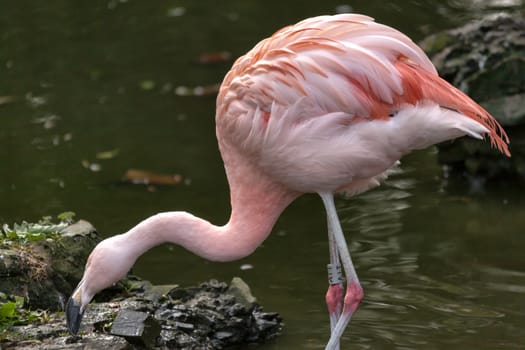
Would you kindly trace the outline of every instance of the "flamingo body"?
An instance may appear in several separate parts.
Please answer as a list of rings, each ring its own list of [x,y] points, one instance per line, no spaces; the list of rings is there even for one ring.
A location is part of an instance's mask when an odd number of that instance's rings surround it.
[[[233,146],[240,152],[234,157],[245,156],[259,169],[291,189],[301,192],[335,191],[345,187],[360,193],[358,186],[367,189],[377,183],[376,179],[408,152],[466,134],[478,138],[486,132],[500,150],[508,153],[505,134],[490,115],[472,100],[439,77],[434,67],[422,50],[408,38],[394,29],[374,22],[367,16],[345,14],[311,18],[281,30],[261,42],[245,55],[237,60],[223,81],[217,101],[217,135],[223,156]]]
[[[236,61],[224,80],[217,99],[216,132],[230,187],[232,212],[230,219],[224,226],[216,226],[187,212],[165,212],[148,218],[125,233],[104,240],[91,253],[82,279],[68,303],[66,314],[71,332],[76,334],[85,308],[95,293],[124,277],[139,256],[151,247],[166,242],[173,242],[207,259],[218,261],[234,260],[249,255],[266,239],[279,215],[293,200],[305,193],[319,193],[326,208],[330,247],[330,284],[326,298],[330,314],[331,334],[327,349],[339,349],[339,338],[364,295],[351,260],[333,203],[333,193],[343,191],[354,195],[378,185],[403,155],[439,142],[465,135],[481,139],[486,136],[496,148],[509,156],[508,139],[504,131],[490,114],[464,94],[440,78],[431,62],[418,46],[397,30],[375,22],[369,17],[353,14],[311,18],[282,29],[260,43]],[[340,273],[344,270],[347,285],[345,294]]]

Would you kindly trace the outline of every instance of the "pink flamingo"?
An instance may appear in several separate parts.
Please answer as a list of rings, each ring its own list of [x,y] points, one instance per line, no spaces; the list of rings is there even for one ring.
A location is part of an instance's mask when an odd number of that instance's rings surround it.
[[[363,298],[363,291],[353,265],[334,205],[333,193],[344,192],[353,195],[377,186],[402,156],[413,150],[465,135],[480,139],[487,136],[495,147],[509,157],[508,138],[503,129],[490,114],[464,94],[440,78],[431,62],[419,47],[397,30],[374,22],[372,18],[354,13],[310,18],[280,30],[237,60],[221,85],[216,107],[216,133],[231,191],[231,218],[225,226],[216,226],[187,212],[165,212],[149,217],[125,233],[108,238],[99,243],[88,258],[83,277],[66,306],[67,323],[71,333],[77,333],[85,308],[96,293],[123,278],[139,256],[149,249],[164,242],[175,243],[202,257],[215,261],[229,261],[242,258],[252,253],[267,237],[280,214],[291,202],[304,193],[319,193],[326,209],[328,228],[330,262],[328,266],[329,282],[326,300],[330,316],[331,334],[326,349],[338,349],[341,335]],[[346,280],[346,292],[343,286],[342,271]]]

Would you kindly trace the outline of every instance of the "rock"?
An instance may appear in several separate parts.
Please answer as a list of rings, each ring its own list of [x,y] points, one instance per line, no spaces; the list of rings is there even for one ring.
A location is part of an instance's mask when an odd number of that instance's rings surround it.
[[[109,350],[130,350],[130,343],[121,337],[97,333],[91,333],[81,338],[77,337],[69,336],[65,327],[63,314],[57,313],[55,314],[50,314],[48,319],[43,323],[38,324],[35,321],[32,325],[10,327],[7,332],[4,330],[0,344],[0,349],[34,350],[32,349],[53,350],[96,350],[100,349]]]
[[[146,312],[130,310],[125,309],[119,312],[115,318],[111,327],[111,334],[123,337],[132,344],[146,348],[152,348],[156,346],[156,341],[160,334],[161,328],[159,322]]]
[[[0,305],[8,303],[9,316],[10,325],[1,324],[4,328],[0,337],[0,348],[34,349],[146,349],[221,349],[230,346],[264,342],[278,335],[282,328],[282,321],[278,313],[266,313],[256,301],[247,284],[241,278],[233,278],[230,285],[213,279],[197,286],[184,288],[175,285],[154,286],[149,282],[131,275],[115,286],[97,294],[97,300],[89,305],[84,315],[78,336],[69,337],[63,312],[51,312],[62,310],[63,305],[81,278],[87,257],[100,239],[91,223],[82,220],[70,225],[62,221],[55,225],[47,218],[36,224],[23,222],[12,229],[6,226],[2,227],[4,240],[0,242]]]
[[[513,178],[525,179],[525,142],[521,141],[525,135],[525,21],[521,15],[499,14],[489,16],[461,27],[432,35],[423,40],[420,44],[429,55],[442,77],[461,89],[487,109],[505,128],[511,141],[512,158],[508,159],[492,149],[488,143],[482,143],[465,138],[438,145],[439,152],[438,157],[439,162],[445,165],[449,174],[465,174],[472,178]]]
[[[74,238],[80,236],[84,236],[96,232],[96,230],[92,224],[85,220],[80,220],[75,223],[69,225],[60,231],[61,236],[65,238]]]
[[[167,293],[165,298],[160,300],[160,304],[155,313],[155,317],[161,322],[162,326],[160,345],[168,348],[195,349],[196,344],[200,344],[198,349],[218,349],[236,344],[264,342],[278,335],[282,327],[281,317],[275,313],[264,313],[259,305],[255,303],[255,299],[246,283],[239,278],[235,278],[230,285],[213,280],[203,283],[199,287],[183,288],[177,287]]]
[[[89,312],[85,312],[79,331],[80,334],[92,334],[97,333],[108,334],[114,319],[120,309],[133,309],[137,310],[141,307],[135,302],[130,305],[131,300],[124,300],[120,301],[112,301],[96,303],[91,303],[89,307]],[[65,318],[63,315],[61,327],[62,325],[65,334],[70,332],[66,329]]]
[[[27,307],[54,310],[59,310],[63,308],[64,302],[71,293],[81,277],[84,265],[88,255],[99,240],[94,227],[86,221],[82,220],[63,229],[57,237],[32,241],[31,240],[22,242],[10,241],[10,244],[6,244],[6,239],[0,246],[0,289],[3,293],[25,297],[24,298]]]
[[[144,299],[153,303],[158,303],[161,298],[165,298],[170,291],[174,289],[179,288],[179,285],[175,284],[168,285],[153,285],[148,282],[147,284],[140,286],[144,295],[143,297]],[[134,291],[137,292],[136,288]],[[130,277],[128,275],[128,280]],[[137,282],[132,282],[135,283]]]
[[[491,98],[486,100],[482,103],[484,108],[485,108],[498,116],[499,122],[504,126],[512,128],[523,124],[525,119],[525,93],[520,93],[514,95],[498,97],[499,98]]]
[[[480,20],[469,23],[461,27],[431,35],[424,39],[420,45],[429,55],[443,77],[454,85],[459,87],[477,100],[483,101],[523,91],[525,76],[516,74],[523,72],[523,51],[525,47],[525,20],[519,15],[513,15],[501,13],[496,15],[490,15]]]
[[[256,301],[256,298],[253,296],[249,287],[242,279],[238,277],[234,277],[231,282],[227,292],[235,297],[236,300],[247,309],[250,309]]]
[[[72,290],[82,277],[85,264],[90,253],[96,245],[101,240],[94,226],[86,220],[80,220],[75,223],[68,226],[60,232],[61,237],[57,245],[51,247],[47,246],[51,253],[51,257],[52,269],[64,277],[72,287]]]
[[[239,278],[234,278],[230,285],[214,280],[202,283],[198,286],[184,288],[177,286],[168,290],[167,286],[157,287],[133,277],[125,282],[129,289],[127,298],[119,296],[109,302],[91,303],[84,315],[84,319],[78,336],[68,336],[63,313],[56,313],[44,322],[35,322],[29,326],[14,326],[5,334],[1,348],[42,349],[101,349],[110,350],[133,349],[179,349],[183,350],[206,349],[211,350],[256,343],[262,343],[277,336],[283,327],[279,314],[264,312],[261,306],[257,304],[246,283]]]

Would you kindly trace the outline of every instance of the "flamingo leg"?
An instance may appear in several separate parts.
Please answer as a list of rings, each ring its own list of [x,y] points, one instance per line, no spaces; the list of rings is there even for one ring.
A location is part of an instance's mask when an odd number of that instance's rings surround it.
[[[352,316],[358,307],[363,297],[363,290],[359,282],[343,233],[337,214],[334,201],[333,194],[326,192],[318,193],[321,197],[327,213],[327,218],[330,235],[332,236],[340,259],[342,263],[347,282],[346,291],[344,298],[342,311],[334,327],[331,327],[331,335],[325,350],[338,350],[340,339]]]
[[[328,308],[330,319],[330,328],[333,333],[342,311],[343,291],[343,281],[339,253],[333,232],[332,223],[329,221],[328,226],[329,249],[330,255],[330,262],[327,266],[328,272],[328,278],[329,286],[326,295],[326,303]],[[339,350],[339,344],[337,343],[334,350]]]

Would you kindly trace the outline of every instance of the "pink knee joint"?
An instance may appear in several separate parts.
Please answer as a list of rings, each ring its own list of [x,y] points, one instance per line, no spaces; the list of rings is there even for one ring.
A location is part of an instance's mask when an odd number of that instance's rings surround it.
[[[338,284],[334,285],[329,285],[326,295],[326,302],[330,315],[335,313],[339,314],[341,310],[343,297],[343,288],[342,284]]]
[[[357,309],[361,302],[363,298],[364,294],[363,290],[361,286],[358,282],[353,282],[353,281],[348,284],[346,294],[344,298],[344,310],[352,313],[353,314]]]

